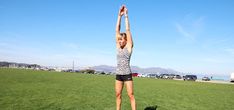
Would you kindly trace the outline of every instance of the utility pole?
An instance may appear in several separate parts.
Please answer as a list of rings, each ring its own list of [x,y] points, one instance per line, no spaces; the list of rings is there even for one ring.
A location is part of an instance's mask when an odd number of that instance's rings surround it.
[[[76,72],[74,70],[74,59],[73,62],[72,72]]]

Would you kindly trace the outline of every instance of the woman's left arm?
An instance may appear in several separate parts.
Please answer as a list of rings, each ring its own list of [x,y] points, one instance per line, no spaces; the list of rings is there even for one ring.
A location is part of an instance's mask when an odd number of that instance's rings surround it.
[[[127,45],[130,49],[131,48],[133,47],[133,43],[132,36],[130,30],[130,25],[128,17],[128,11],[126,7],[125,8],[125,12],[124,10],[125,18],[125,24],[126,28],[127,40]]]

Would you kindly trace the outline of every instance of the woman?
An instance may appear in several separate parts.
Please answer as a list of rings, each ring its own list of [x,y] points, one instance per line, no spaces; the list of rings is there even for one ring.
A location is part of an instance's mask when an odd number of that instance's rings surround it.
[[[118,18],[116,28],[116,37],[117,55],[117,62],[116,79],[115,83],[116,99],[116,109],[119,110],[121,109],[121,97],[122,91],[124,84],[126,87],[127,91],[130,101],[132,110],[136,110],[136,104],[133,92],[133,83],[131,71],[130,66],[130,60],[132,52],[133,44],[130,28],[128,17],[128,12],[126,6],[122,6],[119,11],[118,16]],[[126,33],[120,33],[121,16],[125,15],[125,21],[126,29]]]

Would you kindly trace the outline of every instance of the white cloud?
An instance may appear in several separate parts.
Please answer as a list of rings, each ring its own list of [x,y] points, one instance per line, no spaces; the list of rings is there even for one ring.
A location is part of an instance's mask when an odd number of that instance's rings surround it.
[[[186,15],[182,21],[178,22],[175,23],[176,29],[178,32],[179,33],[184,37],[187,39],[193,40],[197,39],[196,38],[201,32],[203,28],[204,22],[205,17],[203,16],[201,16],[197,18],[191,16],[191,14],[187,15]]]
[[[194,39],[193,35],[185,30],[183,26],[181,24],[177,23],[176,24],[177,31],[185,37],[190,39]]]

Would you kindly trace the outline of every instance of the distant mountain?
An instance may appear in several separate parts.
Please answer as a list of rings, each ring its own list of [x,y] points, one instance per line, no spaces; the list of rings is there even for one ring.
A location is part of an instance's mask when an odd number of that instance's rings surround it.
[[[172,69],[167,69],[158,67],[142,68],[141,68],[137,66],[131,66],[131,69],[133,73],[146,73],[146,74],[150,73],[165,74],[179,74],[181,73],[177,71]],[[104,65],[100,65],[98,66],[94,66],[89,69],[93,69],[97,71],[111,72],[115,72],[116,71],[116,67],[112,66]]]
[[[92,69],[96,71],[100,71],[109,72],[115,72],[116,68],[117,67],[105,65],[100,65],[98,66],[94,66],[89,69]]]
[[[169,69],[157,67],[143,68],[141,68],[134,66],[131,67],[132,71],[132,72],[143,73],[150,73],[165,74],[177,74],[180,73],[172,69]]]

